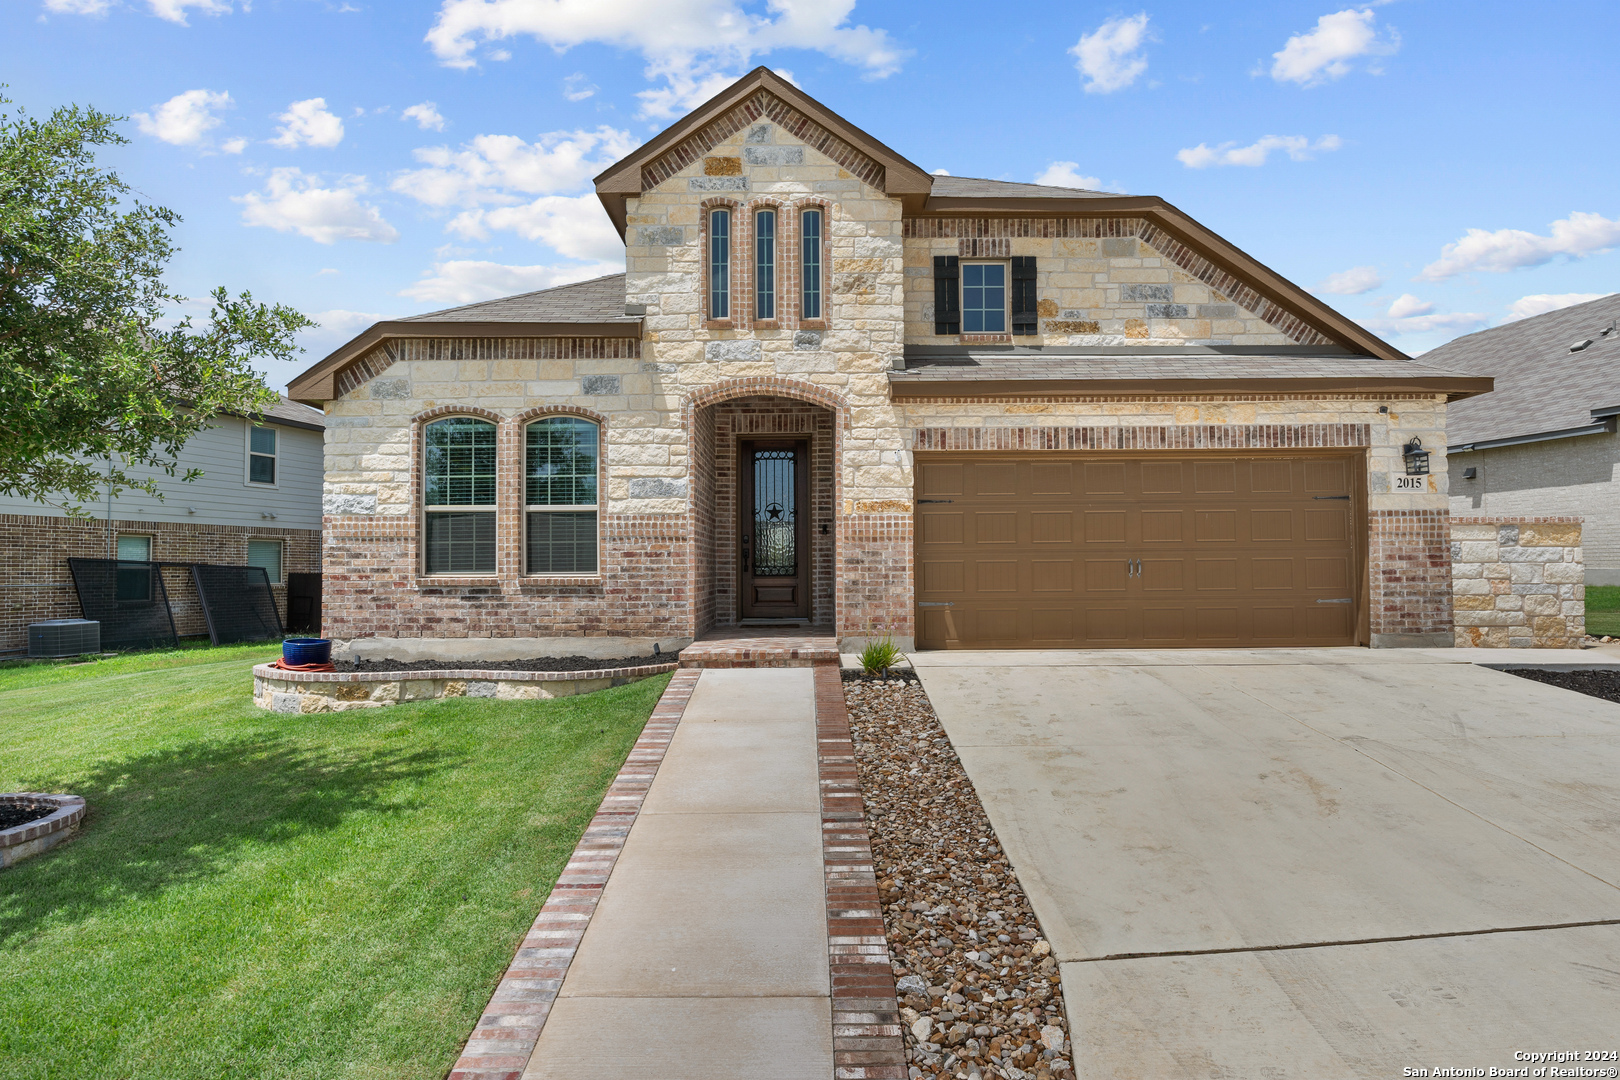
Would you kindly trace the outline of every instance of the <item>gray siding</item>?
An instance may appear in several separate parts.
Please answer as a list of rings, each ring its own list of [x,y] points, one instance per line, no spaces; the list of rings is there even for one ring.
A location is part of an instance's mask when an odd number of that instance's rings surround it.
[[[1584,518],[1582,537],[1588,584],[1620,584],[1620,435],[1601,434],[1462,453],[1448,455],[1450,504],[1453,515],[1481,514],[1538,516],[1549,515],[1578,515]],[[1464,468],[1477,468],[1478,476],[1472,480],[1463,479]]]
[[[160,501],[142,492],[126,492],[112,500],[111,515],[113,519],[320,530],[324,432],[275,424],[278,445],[277,484],[274,488],[245,482],[247,420],[223,416],[210,428],[192,438],[182,450],[178,474],[170,478],[155,470],[136,470],[141,475],[156,475],[166,499]],[[62,516],[62,510],[21,498],[0,496],[0,513]],[[97,518],[106,516],[109,507],[105,499],[85,507]],[[187,484],[179,477],[189,468],[204,469],[204,475]],[[274,514],[273,520],[261,515]]]

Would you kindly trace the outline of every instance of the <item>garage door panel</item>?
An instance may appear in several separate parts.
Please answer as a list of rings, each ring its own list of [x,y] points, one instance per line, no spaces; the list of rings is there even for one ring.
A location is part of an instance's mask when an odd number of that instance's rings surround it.
[[[948,513],[930,512],[919,515],[919,536],[922,543],[932,546],[937,545],[961,545],[964,541],[964,515],[959,512]]]
[[[920,601],[953,606],[919,608],[920,647],[1195,647],[1353,644],[1358,629],[1364,512],[1349,490],[1363,475],[1354,458],[1207,451],[1142,455],[1011,453],[976,457],[965,453],[935,461],[922,452],[917,459],[918,496],[952,499],[952,504],[919,506],[916,560]]]

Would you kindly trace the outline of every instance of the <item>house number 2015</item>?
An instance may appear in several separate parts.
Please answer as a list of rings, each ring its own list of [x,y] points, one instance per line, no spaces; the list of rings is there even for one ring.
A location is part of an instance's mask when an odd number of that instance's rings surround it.
[[[1427,487],[1424,476],[1410,476],[1398,475],[1394,477],[1396,491],[1426,491]]]

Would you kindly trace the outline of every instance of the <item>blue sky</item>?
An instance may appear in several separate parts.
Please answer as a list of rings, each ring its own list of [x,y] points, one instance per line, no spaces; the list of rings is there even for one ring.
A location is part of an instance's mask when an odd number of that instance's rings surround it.
[[[0,75],[9,97],[36,115],[72,101],[127,116],[131,144],[105,157],[147,198],[183,214],[171,285],[194,297],[220,284],[297,307],[321,321],[299,363],[266,372],[275,387],[373,321],[615,272],[622,251],[590,189],[589,176],[754,65],[765,63],[928,170],[1158,194],[1413,355],[1460,334],[1620,289],[1620,196],[1613,102],[1620,100],[1620,6],[1612,3],[1303,2],[998,5],[811,0],[393,0],[6,0],[0,11]]]

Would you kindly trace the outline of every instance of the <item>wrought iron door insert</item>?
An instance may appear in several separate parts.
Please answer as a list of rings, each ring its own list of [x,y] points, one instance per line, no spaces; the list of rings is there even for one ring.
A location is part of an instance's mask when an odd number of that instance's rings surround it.
[[[739,561],[741,572],[741,618],[809,618],[809,569],[806,446],[804,442],[758,442],[743,442],[738,449],[742,480]]]

